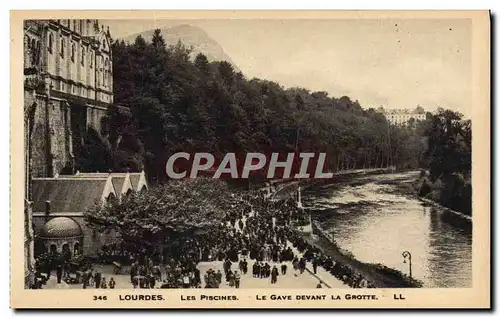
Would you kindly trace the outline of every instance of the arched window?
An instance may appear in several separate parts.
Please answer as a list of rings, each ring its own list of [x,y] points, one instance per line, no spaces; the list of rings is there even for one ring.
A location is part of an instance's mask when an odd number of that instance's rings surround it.
[[[79,29],[80,33],[82,33],[83,35],[84,31],[84,20],[80,20],[79,23],[80,21],[80,31]]]
[[[76,256],[81,254],[80,251],[80,244],[79,242],[75,242],[74,244],[73,251],[73,255],[75,255]]]
[[[108,60],[108,69],[107,73],[108,81],[108,87],[111,87],[112,82],[111,69],[111,64]]]
[[[106,49],[105,41],[103,38],[102,45],[103,49]]]
[[[75,46],[76,45],[72,44],[71,49],[71,61],[74,62],[75,60]]]
[[[32,39],[31,44],[31,50],[34,51],[35,51],[36,47],[36,43],[35,39]]]
[[[50,31],[48,38],[48,51],[51,55],[53,52],[53,35]]]
[[[36,51],[35,56],[37,57],[35,58],[36,60],[37,65],[40,61],[41,45],[39,41],[37,41],[36,46]]]
[[[85,57],[85,53],[84,48],[82,45],[81,52],[81,65],[84,66],[85,64],[84,65]]]
[[[65,243],[62,247],[62,251],[63,257],[66,261],[67,260],[71,259],[72,253],[71,251],[68,243]]]
[[[60,54],[62,58],[64,58],[65,52],[65,43],[64,38],[61,38],[60,43]]]
[[[108,75],[109,65],[109,61],[106,57],[104,65],[103,79],[105,88],[106,87],[110,84],[108,82],[109,80]]]
[[[94,51],[90,50],[89,59],[90,68],[93,68],[93,52]]]
[[[76,33],[77,29],[76,31],[77,24],[76,20],[73,20],[73,31],[75,31]]]

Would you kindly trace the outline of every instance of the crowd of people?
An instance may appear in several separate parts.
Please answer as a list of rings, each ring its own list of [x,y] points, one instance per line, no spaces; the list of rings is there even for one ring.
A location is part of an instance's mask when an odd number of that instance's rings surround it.
[[[104,246],[97,260],[102,264],[114,264],[116,269],[114,274],[123,274],[122,267],[127,267],[131,285],[135,288],[218,288],[223,283],[235,288],[241,288],[241,275],[247,275],[249,268],[249,260],[253,261],[251,268],[251,278],[268,279],[271,284],[277,284],[279,276],[290,275],[286,264],[291,262],[293,273],[300,276],[307,268],[307,263],[311,263],[315,275],[320,266],[350,287],[374,287],[371,283],[345,266],[325,255],[319,249],[305,241],[294,227],[296,220],[306,219],[306,212],[298,207],[294,198],[273,201],[260,192],[243,194],[239,207],[227,212],[227,221],[217,225],[196,236],[171,242],[166,246],[152,252],[145,249],[131,253],[123,246],[116,244]],[[91,287],[100,288],[114,288],[116,283],[113,277],[107,279],[99,272],[86,267],[79,275],[77,281],[85,288]],[[203,275],[197,265],[201,262],[212,262],[223,261],[223,270],[208,269]],[[238,270],[233,270],[233,264],[237,264]],[[322,287],[321,281],[317,287]]]

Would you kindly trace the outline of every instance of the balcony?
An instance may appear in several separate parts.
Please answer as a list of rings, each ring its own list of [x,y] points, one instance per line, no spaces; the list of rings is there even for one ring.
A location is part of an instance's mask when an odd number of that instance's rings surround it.
[[[38,74],[29,74],[31,73],[26,74],[26,68],[25,71],[24,89],[27,90],[43,91],[45,88],[45,83],[41,76]]]

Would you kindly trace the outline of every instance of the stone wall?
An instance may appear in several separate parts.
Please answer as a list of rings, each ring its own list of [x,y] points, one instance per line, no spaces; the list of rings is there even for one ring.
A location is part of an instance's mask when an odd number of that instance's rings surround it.
[[[70,163],[69,149],[70,145],[68,127],[68,108],[64,101],[49,99],[43,96],[36,96],[36,107],[33,126],[33,130],[31,134],[31,149],[32,171],[32,177],[50,177],[59,172]],[[26,102],[30,104],[31,100]]]
[[[106,110],[102,108],[94,107],[88,107],[87,110],[87,123],[88,127],[92,127],[94,129],[100,134],[101,134],[101,126],[102,128],[101,122],[102,118],[106,115]]]
[[[57,99],[53,99],[47,100],[46,96],[39,95],[34,96],[32,91],[25,91],[25,108],[36,103],[33,126],[30,140],[31,162],[31,177],[52,177],[56,174],[60,173],[63,169],[71,167],[73,151],[70,106],[65,100]],[[101,119],[106,115],[106,110],[101,107],[97,107],[87,106],[86,113],[85,126],[94,128],[100,135],[101,129]]]

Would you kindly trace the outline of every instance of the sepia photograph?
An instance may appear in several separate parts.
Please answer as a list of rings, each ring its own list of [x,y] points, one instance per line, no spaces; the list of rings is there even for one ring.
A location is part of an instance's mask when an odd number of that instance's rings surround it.
[[[298,308],[302,299],[310,306],[333,307],[344,300],[350,306],[378,307],[377,302],[389,299],[403,308],[411,293],[439,290],[471,293],[478,288],[489,300],[489,154],[489,111],[489,69],[477,67],[477,60],[489,61],[489,15],[487,11],[426,14],[417,12],[323,15],[253,15],[164,13],[164,18],[145,12],[139,15],[53,12],[45,15],[37,11],[35,15],[17,13],[16,44],[23,54],[11,58],[23,67],[12,82],[23,95],[11,107],[20,111],[11,124],[19,127],[19,150],[11,155],[25,175],[13,175],[13,200],[23,200],[24,212],[12,230],[23,234],[24,279],[12,283],[35,296],[67,289],[66,297],[88,293],[85,304],[105,306],[107,301],[135,302],[136,307],[175,298],[176,303],[198,302],[198,307],[219,306],[249,300],[254,308],[272,301]],[[488,51],[477,53],[478,33]],[[381,289],[398,289],[393,293],[376,293]],[[450,303],[438,297],[434,302]]]

